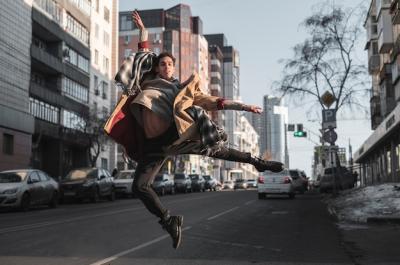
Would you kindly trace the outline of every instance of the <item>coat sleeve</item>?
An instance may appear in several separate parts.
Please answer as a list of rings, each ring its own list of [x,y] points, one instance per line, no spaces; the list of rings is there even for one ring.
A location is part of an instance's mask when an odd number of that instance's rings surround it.
[[[208,111],[214,111],[218,110],[217,105],[217,101],[219,98],[219,97],[208,95],[203,92],[199,87],[196,87],[196,91],[194,97],[193,105],[195,105],[199,106],[205,110]]]

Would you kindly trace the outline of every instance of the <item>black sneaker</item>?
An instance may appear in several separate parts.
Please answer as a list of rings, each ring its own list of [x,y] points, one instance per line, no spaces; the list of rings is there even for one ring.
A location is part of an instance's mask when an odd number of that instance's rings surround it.
[[[252,163],[256,169],[260,172],[264,172],[265,170],[269,170],[273,172],[281,172],[283,169],[283,165],[281,162],[273,161],[269,161],[261,159],[262,158],[254,157]]]
[[[161,221],[159,222],[163,227],[171,236],[173,243],[173,248],[176,249],[178,248],[181,242],[181,235],[182,229],[181,229],[183,222],[183,216],[170,216],[170,218],[166,221]]]

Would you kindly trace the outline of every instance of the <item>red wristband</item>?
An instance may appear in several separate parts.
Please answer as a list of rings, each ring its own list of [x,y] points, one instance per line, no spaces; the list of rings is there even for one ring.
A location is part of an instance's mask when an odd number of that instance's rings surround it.
[[[224,108],[224,104],[225,98],[218,98],[217,101],[217,109],[219,110],[223,110]]]
[[[138,45],[138,49],[143,49],[147,48],[148,50],[149,46],[149,42],[147,41],[142,41],[144,42],[139,42]]]

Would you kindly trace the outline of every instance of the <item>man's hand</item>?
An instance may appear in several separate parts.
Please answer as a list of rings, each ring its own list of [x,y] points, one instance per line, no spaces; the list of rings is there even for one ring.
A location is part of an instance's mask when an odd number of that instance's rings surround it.
[[[132,12],[132,18],[137,27],[141,30],[143,30],[145,28],[141,18],[138,12],[136,10]]]
[[[262,108],[258,106],[254,105],[243,105],[243,110],[246,111],[256,113],[258,114],[262,113]]]

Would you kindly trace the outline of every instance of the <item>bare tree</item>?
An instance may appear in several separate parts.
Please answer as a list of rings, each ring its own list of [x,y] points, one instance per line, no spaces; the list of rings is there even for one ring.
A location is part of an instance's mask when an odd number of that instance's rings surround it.
[[[315,98],[315,102],[325,109],[321,97],[326,90],[330,91],[335,97],[336,101],[333,107],[336,111],[342,107],[357,108],[366,111],[366,108],[360,102],[360,96],[368,91],[368,83],[367,68],[364,64],[357,62],[356,58],[355,49],[361,35],[362,31],[361,13],[363,8],[359,6],[350,10],[345,10],[337,6],[330,2],[326,2],[315,12],[309,17],[305,19],[301,25],[305,28],[309,35],[307,39],[293,48],[294,52],[293,58],[284,61],[283,77],[280,82],[277,82],[277,88],[285,95],[291,95],[302,100],[307,97]]]

